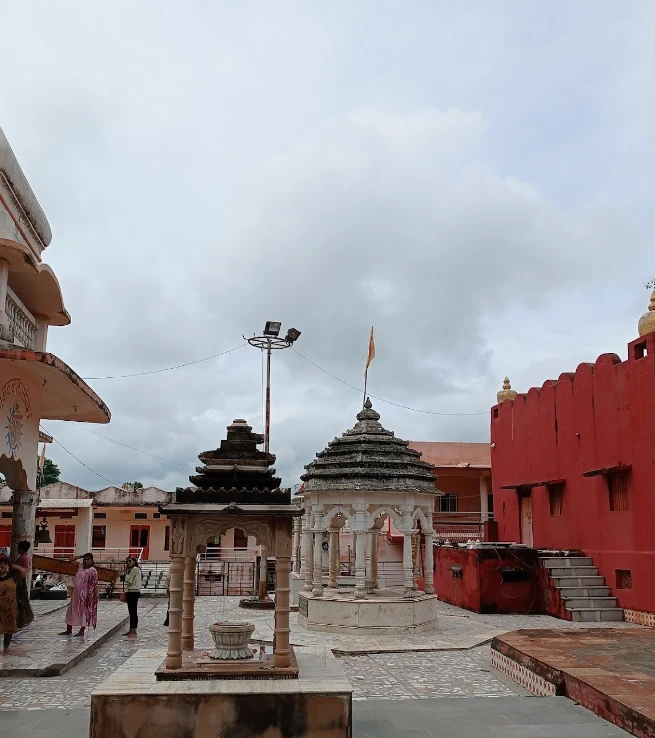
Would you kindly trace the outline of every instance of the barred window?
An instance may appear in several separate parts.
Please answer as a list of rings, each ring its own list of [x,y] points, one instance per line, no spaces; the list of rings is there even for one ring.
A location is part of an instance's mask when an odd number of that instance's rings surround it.
[[[628,498],[628,483],[629,471],[614,472],[607,475],[607,480],[609,496],[609,505],[610,511],[624,511],[629,509]]]
[[[445,494],[438,498],[438,512],[458,512],[458,494]]]
[[[548,487],[549,496],[550,512],[550,516],[559,516],[563,515],[563,500],[564,484],[556,484]]]
[[[632,589],[632,577],[631,570],[622,570],[616,569],[616,589],[625,589],[629,590]]]

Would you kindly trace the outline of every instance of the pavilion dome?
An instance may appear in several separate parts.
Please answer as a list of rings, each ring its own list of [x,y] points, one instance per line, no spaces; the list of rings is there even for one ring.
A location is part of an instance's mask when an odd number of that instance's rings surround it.
[[[430,464],[421,460],[421,453],[409,448],[407,441],[395,437],[393,432],[385,429],[379,421],[381,416],[373,409],[370,399],[366,399],[363,410],[357,415],[356,425],[328,444],[326,448],[316,455],[316,459],[305,466],[306,472],[302,477],[305,493],[314,492],[348,490],[356,491],[377,490],[407,492],[436,493],[434,473]]]

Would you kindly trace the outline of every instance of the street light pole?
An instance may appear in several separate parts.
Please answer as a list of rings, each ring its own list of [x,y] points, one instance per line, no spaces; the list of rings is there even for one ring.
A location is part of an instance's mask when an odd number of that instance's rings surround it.
[[[287,332],[284,338],[280,337],[281,323],[279,322],[267,321],[262,336],[254,336],[250,338],[243,337],[250,345],[266,351],[267,360],[266,375],[265,422],[265,429],[264,440],[266,453],[270,453],[270,392],[271,358],[272,350],[280,350],[290,348],[302,333],[294,328],[290,328]]]
[[[267,343],[267,357],[266,380],[265,418],[265,452],[269,454],[270,448],[270,385],[271,363],[271,353],[272,349],[271,342],[270,339]]]

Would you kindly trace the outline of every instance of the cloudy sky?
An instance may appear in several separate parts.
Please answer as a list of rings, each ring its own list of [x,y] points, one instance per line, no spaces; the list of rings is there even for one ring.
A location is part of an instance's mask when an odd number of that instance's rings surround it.
[[[361,388],[370,326],[375,325],[377,353],[368,378],[372,395],[428,412],[415,412],[374,400],[385,425],[405,439],[487,441],[489,409],[506,373],[520,392],[609,350],[624,356],[648,301],[644,283],[655,274],[653,259],[655,6],[650,0],[535,1],[275,2],[2,2],[3,73],[0,79],[0,122],[49,219],[54,235],[45,257],[60,279],[73,324],[50,331],[49,348],[85,378],[146,372],[193,361],[239,346],[270,318],[303,331],[296,348],[324,372],[289,349],[274,356],[271,440],[284,485],[292,485],[316,452],[353,423],[362,395],[327,374]],[[109,427],[44,422],[57,439],[100,477],[56,446],[48,450],[67,480],[92,489],[133,479],[167,488],[185,483],[199,451],[217,446],[234,416],[262,429],[261,357],[247,345],[221,358],[158,374],[88,381],[113,411]],[[162,461],[92,435],[91,431],[168,460]]]

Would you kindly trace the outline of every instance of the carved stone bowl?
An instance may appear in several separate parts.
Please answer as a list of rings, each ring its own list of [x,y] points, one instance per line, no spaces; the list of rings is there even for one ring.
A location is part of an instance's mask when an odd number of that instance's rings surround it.
[[[248,646],[248,642],[255,628],[254,623],[242,622],[219,622],[210,626],[209,630],[212,636],[215,646],[210,658],[224,660],[235,660],[253,658],[253,654],[251,650]]]

